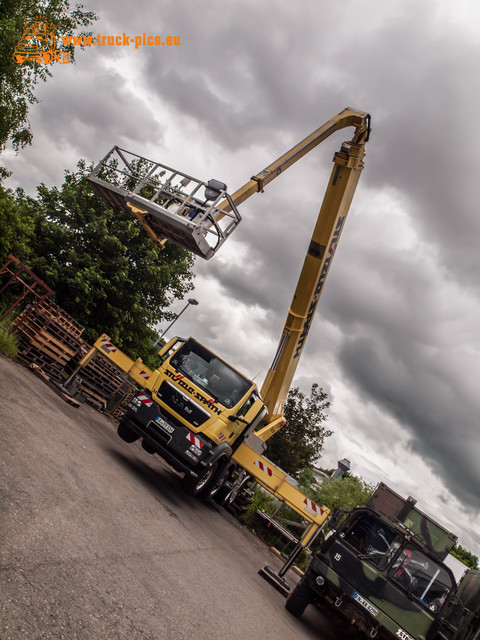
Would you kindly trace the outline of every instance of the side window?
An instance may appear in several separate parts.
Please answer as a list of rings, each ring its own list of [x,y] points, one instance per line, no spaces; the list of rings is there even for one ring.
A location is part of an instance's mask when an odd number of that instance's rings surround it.
[[[253,393],[250,396],[241,408],[237,411],[237,415],[241,417],[244,417],[252,407],[258,398],[257,394]]]

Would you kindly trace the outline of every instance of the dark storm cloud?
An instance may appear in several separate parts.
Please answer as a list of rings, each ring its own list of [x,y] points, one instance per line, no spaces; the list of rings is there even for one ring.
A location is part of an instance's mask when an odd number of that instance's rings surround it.
[[[43,121],[48,129],[54,131],[56,142],[73,144],[82,155],[86,153],[95,158],[114,144],[132,144],[133,139],[138,146],[143,145],[153,137],[161,141],[162,129],[150,109],[127,88],[126,81],[114,69],[104,70],[100,73],[92,73],[92,69],[83,67],[74,67],[69,74],[65,73],[61,83],[54,84],[48,95],[49,104],[59,105],[57,109],[45,109],[43,113]]]
[[[112,29],[123,30],[128,20],[129,30],[180,34],[182,47],[167,50],[152,48],[142,50],[145,79],[175,110],[193,118],[204,126],[216,142],[232,149],[243,148],[257,142],[269,144],[288,139],[295,142],[310,131],[305,126],[314,128],[346,105],[342,83],[328,82],[328,76],[337,71],[343,60],[333,61],[329,50],[333,34],[319,39],[317,25],[308,22],[308,13],[317,14],[316,3],[308,3],[301,12],[289,2],[275,2],[275,12],[266,4],[244,2],[227,5],[219,0],[197,5],[163,2],[161,10],[151,10],[130,15],[130,6],[115,5],[115,12],[104,9],[103,15]],[[333,22],[326,10],[323,24]],[[323,64],[326,68],[326,79],[321,72]]]
[[[406,192],[413,203],[412,224],[443,250],[456,276],[469,279],[479,265],[475,243],[480,231],[480,221],[471,205],[476,183],[475,145],[471,144],[471,123],[475,121],[478,85],[476,69],[479,47],[442,26],[434,9],[407,3],[404,7],[393,3],[391,19],[379,17],[364,29],[354,30],[355,8],[350,17],[324,7],[320,28],[317,9],[308,19],[313,6],[309,2],[301,13],[281,2],[273,14],[268,5],[254,7],[255,21],[246,19],[253,5],[247,2],[229,6],[213,1],[203,10],[199,6],[193,14],[190,6],[167,3],[158,14],[155,28],[182,33],[182,47],[172,53],[150,49],[145,52],[145,76],[174,110],[201,123],[215,142],[234,151],[263,140],[271,148],[293,143],[349,103],[372,111],[374,129],[365,180],[374,188],[387,184]],[[146,30],[145,15],[132,16],[137,28]]]
[[[83,158],[89,163],[98,161],[116,144],[139,152],[152,138],[160,142],[163,136],[163,128],[147,105],[128,88],[125,80],[115,69],[104,67],[105,59],[95,57],[95,51],[84,51],[76,56],[85,56],[74,67],[55,68],[53,77],[44,85],[40,86],[37,93],[40,102],[31,108],[31,124],[34,137],[34,144],[22,151],[12,164],[14,169],[12,182],[33,193],[36,186],[42,181],[48,184],[59,184],[63,178],[64,169],[74,170],[78,161]],[[91,65],[92,60],[97,60],[97,65]]]
[[[349,260],[340,260],[336,265],[322,312],[326,318],[340,328],[343,335],[338,349],[345,385],[357,387],[361,398],[373,403],[398,421],[409,434],[408,447],[423,458],[443,480],[446,486],[466,504],[480,509],[480,468],[478,464],[480,449],[478,422],[480,403],[474,381],[478,372],[478,357],[467,347],[475,336],[474,324],[470,326],[447,301],[454,291],[452,281],[445,280],[440,288],[435,258],[427,254],[393,254],[384,246],[376,247],[374,254],[355,244],[358,231],[346,239]],[[374,439],[383,433],[382,423],[363,426]],[[388,432],[384,436],[396,440],[397,434]],[[467,305],[462,301],[461,308],[469,309]]]
[[[477,399],[466,396],[461,383],[456,382],[448,369],[443,369],[437,362],[434,371],[423,358],[412,359],[403,357],[398,353],[382,354],[383,343],[379,343],[374,336],[347,338],[341,348],[340,356],[344,371],[361,392],[398,419],[411,435],[410,448],[430,463],[452,492],[464,502],[480,510],[480,469],[478,465],[478,429],[477,418],[480,406]],[[381,425],[372,425],[372,431],[381,430]]]

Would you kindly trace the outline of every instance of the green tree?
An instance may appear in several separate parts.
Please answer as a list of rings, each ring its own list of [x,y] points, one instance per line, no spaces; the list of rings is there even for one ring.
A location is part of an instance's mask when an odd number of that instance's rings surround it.
[[[87,27],[97,18],[92,11],[83,11],[82,4],[71,8],[69,0],[0,0],[0,30],[1,34],[0,57],[0,150],[4,149],[9,140],[16,151],[32,142],[32,135],[28,119],[29,106],[38,101],[33,90],[39,81],[45,82],[52,74],[52,65],[45,65],[35,61],[25,61],[20,64],[13,59],[15,48],[22,37],[25,26],[31,22],[40,19],[52,24],[56,30],[57,41],[56,45],[57,49],[69,52],[71,62],[74,62],[74,46],[64,47],[60,36],[73,35],[78,27]]]
[[[479,568],[478,557],[460,545],[455,545],[455,546],[450,553],[456,558],[467,566],[468,568],[476,570]]]
[[[95,192],[86,178],[89,172],[82,160],[76,172],[66,172],[63,186],[49,189],[43,184],[37,187],[37,198],[28,197],[21,191],[16,191],[16,202],[24,219],[33,218],[35,227],[30,243],[29,267],[55,291],[56,302],[85,327],[83,337],[92,343],[103,331],[122,349],[132,356],[147,355],[152,338],[156,335],[152,327],[170,314],[165,311],[174,299],[183,297],[192,287],[193,256],[169,241],[162,250],[146,236],[142,228],[126,213],[113,211]]]
[[[327,393],[315,383],[311,387],[310,396],[306,396],[298,387],[290,389],[284,408],[284,416],[287,424],[272,438],[268,442],[266,454],[269,459],[290,474],[296,477],[300,470],[311,465],[320,455],[325,439],[333,433],[322,424],[327,420],[326,411],[330,405]]]
[[[358,506],[365,504],[373,491],[374,487],[363,480],[350,474],[349,476],[335,479],[326,479],[317,486],[313,487],[313,498],[316,503],[320,505],[326,505],[333,512],[338,509],[346,512]]]
[[[9,189],[5,189],[0,182],[0,265],[5,263],[10,252],[23,261],[27,260],[30,253],[29,242],[33,233],[34,225],[34,219],[29,211],[22,212],[21,208],[18,206],[16,193]]]

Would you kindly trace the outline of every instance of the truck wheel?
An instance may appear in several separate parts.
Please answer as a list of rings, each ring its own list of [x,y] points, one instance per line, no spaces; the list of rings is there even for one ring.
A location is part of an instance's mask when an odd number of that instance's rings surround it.
[[[220,467],[209,485],[204,495],[206,499],[214,499],[221,491],[229,475],[227,467]]]
[[[304,576],[287,598],[285,605],[288,611],[296,617],[298,617],[302,615],[308,605],[313,602],[314,593],[307,581],[307,575],[305,574]]]
[[[194,496],[198,496],[202,493],[207,491],[209,484],[216,472],[218,464],[214,464],[209,468],[204,470],[202,474],[195,478],[188,475],[185,476],[183,480],[183,490],[189,495]]]
[[[132,443],[139,439],[140,436],[123,422],[120,422],[118,426],[117,431],[118,436],[128,443]]]
[[[144,439],[142,439],[141,447],[148,453],[150,454],[154,454],[156,451],[155,447],[149,442]]]

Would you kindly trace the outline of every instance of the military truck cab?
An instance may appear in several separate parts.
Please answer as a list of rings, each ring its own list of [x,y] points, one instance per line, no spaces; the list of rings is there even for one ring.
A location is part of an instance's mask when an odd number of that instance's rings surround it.
[[[325,543],[322,549],[312,560],[306,575],[308,588],[302,589],[306,596],[302,601],[302,605],[313,599],[333,605],[370,637],[375,637],[382,630],[382,637],[420,640],[426,638],[428,632],[445,605],[456,582],[451,571],[417,543],[411,533],[394,524],[368,508],[361,508],[352,512],[339,531],[333,534]],[[293,597],[293,613],[299,612],[298,595]],[[286,607],[292,609],[292,601]]]
[[[456,538],[427,516],[414,508],[415,501],[410,498],[391,505],[399,496],[381,483],[365,507],[358,508],[349,513],[340,527],[326,538],[319,552],[314,555],[302,579],[288,597],[285,607],[297,617],[313,602],[325,609],[336,610],[370,638],[413,640],[476,640],[480,639],[479,620],[479,601],[480,572],[472,572],[457,585],[453,573],[442,561],[454,545]],[[379,510],[371,507],[376,504]]]

